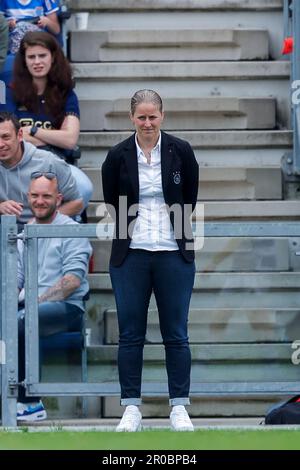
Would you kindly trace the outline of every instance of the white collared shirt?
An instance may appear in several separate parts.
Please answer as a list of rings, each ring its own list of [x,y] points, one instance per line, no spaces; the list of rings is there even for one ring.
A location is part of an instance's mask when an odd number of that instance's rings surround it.
[[[178,250],[178,245],[174,237],[174,233],[166,207],[162,187],[161,164],[161,133],[158,142],[151,152],[151,163],[149,165],[145,156],[137,141],[137,137],[135,137],[137,152],[139,183],[139,205],[138,216],[133,231],[130,248],[137,249],[142,249],[152,251],[173,251]]]

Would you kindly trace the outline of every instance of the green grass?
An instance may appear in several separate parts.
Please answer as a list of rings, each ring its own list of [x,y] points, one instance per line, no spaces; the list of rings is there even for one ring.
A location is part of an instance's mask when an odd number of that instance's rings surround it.
[[[60,431],[48,432],[29,432],[25,429],[19,433],[0,431],[0,450],[38,450],[108,450],[190,450],[300,450],[300,431],[294,430],[278,430],[274,429],[250,430],[198,430],[193,433],[177,433],[162,430],[133,433],[121,433],[99,431],[79,432]]]

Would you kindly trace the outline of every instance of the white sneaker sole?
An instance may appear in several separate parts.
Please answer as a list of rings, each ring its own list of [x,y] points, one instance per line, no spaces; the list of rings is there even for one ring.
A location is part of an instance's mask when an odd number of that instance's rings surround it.
[[[194,428],[188,427],[177,428],[177,430],[175,427],[171,426],[171,430],[177,432],[194,432]]]
[[[142,428],[141,423],[136,430],[130,430],[122,428],[118,428],[118,426],[115,431],[118,432],[138,432],[142,430]]]
[[[28,422],[41,421],[47,419],[47,414],[46,410],[41,410],[41,411],[33,413],[29,415],[19,416],[17,416],[17,421],[24,422]]]
[[[194,432],[194,429],[187,428],[181,429],[177,429],[171,428],[172,431],[177,432]]]

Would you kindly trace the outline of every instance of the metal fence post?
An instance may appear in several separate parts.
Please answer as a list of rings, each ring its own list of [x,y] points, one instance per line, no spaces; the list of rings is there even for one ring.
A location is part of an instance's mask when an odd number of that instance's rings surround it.
[[[25,373],[27,385],[39,381],[39,344],[38,299],[38,247],[38,238],[29,238],[25,240],[25,348],[26,352],[25,357]]]
[[[291,31],[291,0],[284,0],[283,9],[284,29],[284,38],[286,38],[292,34]]]
[[[300,5],[299,0],[294,0],[292,4],[293,22],[293,39],[294,44],[292,56],[292,78],[293,82],[296,80],[300,80]],[[294,175],[300,175],[300,143],[299,139],[300,133],[300,106],[299,99],[293,99],[292,107],[293,111],[293,122],[294,138],[293,154]]]
[[[17,269],[17,228],[15,216],[2,216],[0,225],[1,231],[1,325],[2,355],[1,368],[2,372],[1,389],[2,419],[2,426],[7,427],[16,427],[16,405],[17,393],[18,371],[18,351],[17,310],[18,306],[17,285],[17,279],[16,275]]]

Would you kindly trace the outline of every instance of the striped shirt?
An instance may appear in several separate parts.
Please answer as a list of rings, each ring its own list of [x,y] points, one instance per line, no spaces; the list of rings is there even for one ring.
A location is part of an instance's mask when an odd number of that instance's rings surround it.
[[[56,0],[0,0],[0,11],[4,14],[6,18],[11,19],[21,20],[35,18],[51,14],[59,10],[59,7]]]

